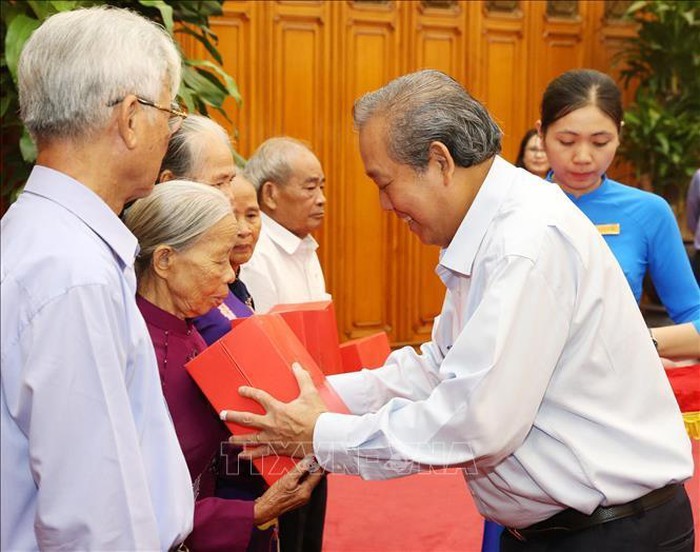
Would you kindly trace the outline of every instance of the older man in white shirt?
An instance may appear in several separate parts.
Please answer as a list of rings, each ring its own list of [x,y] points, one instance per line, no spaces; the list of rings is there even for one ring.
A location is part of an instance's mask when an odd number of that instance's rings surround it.
[[[1,422],[0,546],[1,550],[167,550],[180,545],[192,528],[194,495],[189,475],[162,393],[153,345],[135,300],[136,282],[133,264],[138,251],[137,240],[117,217],[127,201],[147,195],[152,188],[171,133],[181,123],[181,114],[170,106],[180,84],[181,58],[165,30],[126,10],[96,8],[63,13],[49,18],[29,39],[19,61],[19,88],[22,119],[38,145],[38,159],[23,192],[2,219],[1,300]]]
[[[621,269],[596,229],[554,185],[547,185],[498,156],[502,134],[486,110],[454,80],[437,71],[423,71],[401,77],[355,102],[354,116],[365,170],[378,187],[382,206],[398,215],[423,242],[443,247],[437,271],[447,290],[441,315],[435,322],[432,339],[419,353],[408,347],[394,352],[381,369],[332,377],[330,381],[354,414],[342,415],[327,412],[306,372],[295,368],[302,394],[290,404],[280,403],[262,391],[244,387],[241,394],[257,399],[268,411],[264,416],[231,412],[223,417],[262,429],[260,433],[232,440],[292,447],[307,443],[324,469],[375,479],[395,477],[438,466],[461,466],[481,514],[508,527],[500,540],[503,552],[658,550],[693,551],[693,518],[683,483],[694,471],[690,447],[681,416],[652,341]]]
[[[270,138],[261,145],[248,161],[243,174],[256,188],[262,215],[262,228],[259,240],[250,261],[241,267],[240,278],[247,286],[253,298],[257,312],[267,312],[276,304],[315,301],[331,298],[326,291],[324,278],[317,254],[318,242],[309,234],[321,225],[325,214],[326,199],[324,194],[325,178],[320,162],[314,154],[303,142],[287,137]]]

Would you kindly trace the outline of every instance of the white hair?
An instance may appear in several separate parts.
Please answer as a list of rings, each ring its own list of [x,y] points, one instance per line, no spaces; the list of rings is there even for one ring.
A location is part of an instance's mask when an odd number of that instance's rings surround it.
[[[290,164],[290,155],[301,150],[306,150],[313,153],[309,146],[302,141],[289,137],[272,137],[262,143],[248,160],[243,170],[244,177],[253,184],[258,193],[265,182],[269,181],[284,186],[292,176],[292,170]]]
[[[128,94],[138,95],[157,103],[165,85],[173,97],[177,94],[181,76],[181,59],[173,40],[164,28],[128,10],[103,6],[60,13],[49,17],[32,35],[24,47],[19,60],[18,79],[21,117],[33,138],[85,138],[104,128],[112,112],[108,104],[120,101]]]
[[[201,166],[203,154],[207,145],[205,137],[212,136],[219,139],[230,148],[231,142],[228,134],[222,126],[212,119],[199,115],[189,115],[182,123],[178,131],[171,136],[165,156],[160,169],[161,174],[164,170],[170,170],[175,178],[185,178],[192,179]]]
[[[140,250],[136,260],[136,271],[139,276],[150,269],[154,251],[160,245],[166,245],[178,251],[182,251],[195,244],[204,234],[225,217],[232,214],[230,200],[219,189],[200,183],[181,180],[173,180],[156,186],[149,196],[135,201],[124,214],[124,223],[138,239]]]

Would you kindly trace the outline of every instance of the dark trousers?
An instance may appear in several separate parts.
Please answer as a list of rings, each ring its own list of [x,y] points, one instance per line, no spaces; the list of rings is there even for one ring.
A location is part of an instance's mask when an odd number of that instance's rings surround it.
[[[321,552],[326,509],[327,491],[327,480],[325,476],[314,490],[308,503],[304,506],[286,513],[279,517],[279,536],[281,552]]]
[[[522,542],[505,530],[501,537],[501,552],[690,552],[694,552],[694,539],[693,516],[689,500],[684,488],[680,487],[675,497],[667,503],[640,514],[598,525],[577,532],[559,533]]]

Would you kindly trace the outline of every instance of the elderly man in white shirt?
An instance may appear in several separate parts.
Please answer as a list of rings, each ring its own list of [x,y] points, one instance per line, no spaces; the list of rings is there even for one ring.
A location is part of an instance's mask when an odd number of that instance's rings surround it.
[[[182,119],[170,106],[180,83],[181,59],[168,33],[145,19],[125,10],[97,8],[56,14],[36,30],[23,49],[19,64],[19,88],[22,119],[38,145],[38,160],[21,195],[2,220],[1,299],[1,422],[0,546],[1,550],[166,550],[180,546],[192,528],[194,496],[189,474],[162,394],[154,350],[135,301],[136,281],[133,267],[139,244],[118,217],[126,202],[150,193],[170,136]]]
[[[241,267],[240,278],[247,286],[253,298],[257,312],[267,312],[276,304],[316,301],[331,298],[326,291],[324,278],[317,254],[318,242],[309,234],[321,225],[325,214],[326,199],[324,194],[325,178],[320,162],[315,155],[303,142],[287,137],[278,137],[265,140],[248,161],[243,174],[256,188],[262,215],[262,228],[259,240],[250,261]]]
[[[432,339],[419,353],[408,347],[392,353],[383,368],[330,378],[353,415],[327,413],[306,372],[295,367],[301,390],[299,399],[284,405],[260,390],[242,388],[242,394],[257,400],[266,408],[265,416],[230,411],[222,416],[261,429],[260,433],[233,441],[269,443],[253,455],[272,447],[288,451],[302,444],[311,447],[323,469],[381,479],[413,473],[435,466],[461,466],[481,514],[508,527],[501,537],[502,551],[543,551],[693,550],[693,519],[683,484],[694,471],[690,445],[679,410],[643,320],[620,267],[596,229],[558,189],[499,158],[501,133],[485,109],[454,80],[437,71],[423,71],[398,78],[355,102],[354,114],[365,170],[378,187],[382,206],[398,215],[423,242],[443,247],[437,272],[448,290],[441,314],[435,323]]]

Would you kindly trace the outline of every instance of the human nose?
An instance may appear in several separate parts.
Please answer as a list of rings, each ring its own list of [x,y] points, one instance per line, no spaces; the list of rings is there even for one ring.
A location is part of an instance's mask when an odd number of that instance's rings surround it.
[[[379,196],[380,202],[380,206],[383,210],[388,211],[393,211],[393,206],[388,196],[382,191],[380,191]]]
[[[226,262],[226,268],[224,271],[223,279],[227,285],[234,282],[236,278],[235,272],[232,267],[229,261],[227,264]]]
[[[246,220],[244,216],[237,219],[238,229],[238,238],[245,238],[249,237],[252,233],[252,227],[250,223]]]
[[[323,189],[319,187],[318,190],[316,201],[317,205],[325,205],[325,204],[327,200],[325,195]]]
[[[578,147],[574,152],[574,159],[573,159],[575,163],[584,164],[592,162],[592,157],[590,148],[585,144]]]

